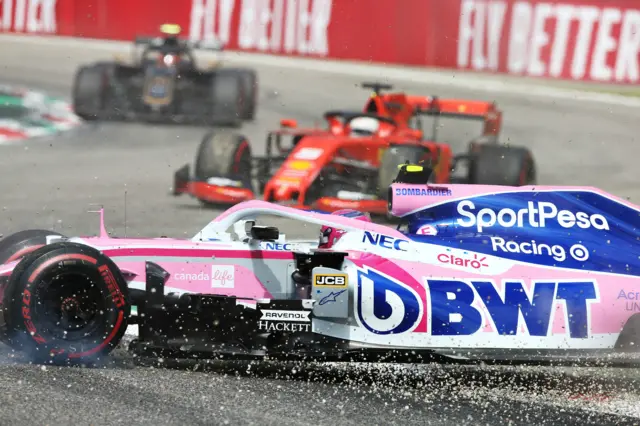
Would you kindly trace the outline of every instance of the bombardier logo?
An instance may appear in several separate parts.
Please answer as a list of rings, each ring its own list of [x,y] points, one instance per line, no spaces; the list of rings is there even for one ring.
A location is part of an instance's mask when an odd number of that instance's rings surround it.
[[[605,217],[599,214],[590,214],[583,212],[574,212],[567,210],[559,210],[552,202],[527,202],[527,208],[516,210],[504,208],[497,212],[489,208],[483,208],[476,212],[476,206],[472,201],[466,200],[459,203],[457,207],[457,212],[466,219],[457,219],[458,226],[467,227],[476,227],[478,232],[482,232],[484,228],[492,227],[498,225],[505,228],[531,226],[537,228],[545,228],[550,221],[554,221],[564,228],[572,228],[576,226],[583,229],[588,229],[592,227],[599,230],[610,230],[609,225]]]
[[[451,196],[452,194],[451,190],[447,188],[395,188],[395,196]]]

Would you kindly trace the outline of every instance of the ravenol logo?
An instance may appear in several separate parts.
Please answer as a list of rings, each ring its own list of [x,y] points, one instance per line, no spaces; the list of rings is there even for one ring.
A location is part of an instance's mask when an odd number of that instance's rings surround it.
[[[314,277],[314,286],[318,287],[333,288],[338,288],[347,287],[348,283],[348,278],[347,274],[315,274]]]
[[[395,195],[398,196],[451,196],[452,194],[451,190],[447,188],[395,188]]]
[[[567,210],[559,210],[552,202],[535,202],[529,201],[526,208],[515,210],[506,207],[496,212],[489,208],[483,208],[476,212],[476,206],[471,200],[465,200],[457,204],[457,212],[466,219],[457,219],[458,226],[467,227],[476,227],[478,232],[482,232],[483,228],[492,227],[496,225],[506,228],[530,226],[536,228],[546,228],[548,221],[554,221],[563,228],[572,228],[576,226],[583,229],[588,229],[592,227],[599,230],[610,230],[609,225],[605,217],[600,214],[590,214],[583,212],[574,212]]]

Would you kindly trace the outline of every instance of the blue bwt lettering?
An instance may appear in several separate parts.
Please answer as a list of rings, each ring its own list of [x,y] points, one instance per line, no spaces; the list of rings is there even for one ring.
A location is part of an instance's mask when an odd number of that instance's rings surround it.
[[[475,299],[474,289],[478,294],[500,335],[515,335],[519,333],[518,322],[522,316],[529,335],[545,337],[550,334],[551,317],[556,301],[563,300],[566,307],[565,315],[568,320],[570,338],[587,338],[589,330],[589,300],[597,299],[595,284],[591,282],[534,282],[530,297],[521,281],[509,281],[504,283],[504,296],[500,295],[491,281],[473,281],[470,285],[464,281],[446,280],[428,280],[431,301],[432,335],[469,335],[478,332],[482,325],[482,317],[480,311],[472,305]]]
[[[564,316],[570,338],[581,339],[589,337],[590,304],[599,300],[595,282],[558,282],[551,280],[533,281],[529,290],[521,280],[508,280],[503,283],[503,291],[491,280],[466,281],[445,279],[427,279],[428,302],[405,284],[374,270],[358,271],[358,296],[357,313],[361,324],[370,331],[377,334],[399,334],[409,332],[415,328],[425,311],[430,324],[430,333],[434,336],[467,336],[480,332],[487,319],[491,321],[497,334],[507,336],[523,334],[520,325],[524,325],[526,334],[533,337],[546,337],[553,334],[552,317],[558,306],[564,307]]]

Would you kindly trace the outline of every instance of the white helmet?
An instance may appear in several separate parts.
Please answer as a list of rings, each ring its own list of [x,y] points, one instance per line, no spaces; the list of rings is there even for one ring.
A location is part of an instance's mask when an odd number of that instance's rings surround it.
[[[369,136],[374,134],[378,131],[380,124],[378,120],[374,118],[370,117],[358,117],[351,120],[349,125],[351,130],[351,136]]]

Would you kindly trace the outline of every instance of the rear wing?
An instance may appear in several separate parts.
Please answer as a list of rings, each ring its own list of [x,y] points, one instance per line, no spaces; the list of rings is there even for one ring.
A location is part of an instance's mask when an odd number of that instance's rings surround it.
[[[218,40],[212,39],[207,39],[199,41],[193,41],[181,39],[176,39],[177,45],[183,49],[188,50],[192,49],[205,50],[219,52],[224,50],[224,44]],[[154,48],[161,49],[165,44],[167,38],[163,37],[137,36],[134,41],[135,46],[147,46]]]
[[[159,37],[139,36],[135,38],[134,45],[137,46],[143,45],[148,46],[152,49],[171,48],[178,50],[186,50],[197,49],[215,51],[222,51],[224,47],[223,43],[214,39],[207,39],[200,41],[195,41],[178,38],[182,31],[181,26],[177,24],[165,23],[160,26],[160,31],[164,36]]]
[[[414,114],[417,116],[424,116],[445,117],[484,121],[484,135],[498,135],[501,129],[502,119],[502,113],[494,102],[490,102],[473,100],[447,99],[442,99],[436,96],[429,97],[407,96],[407,101],[414,106]]]

